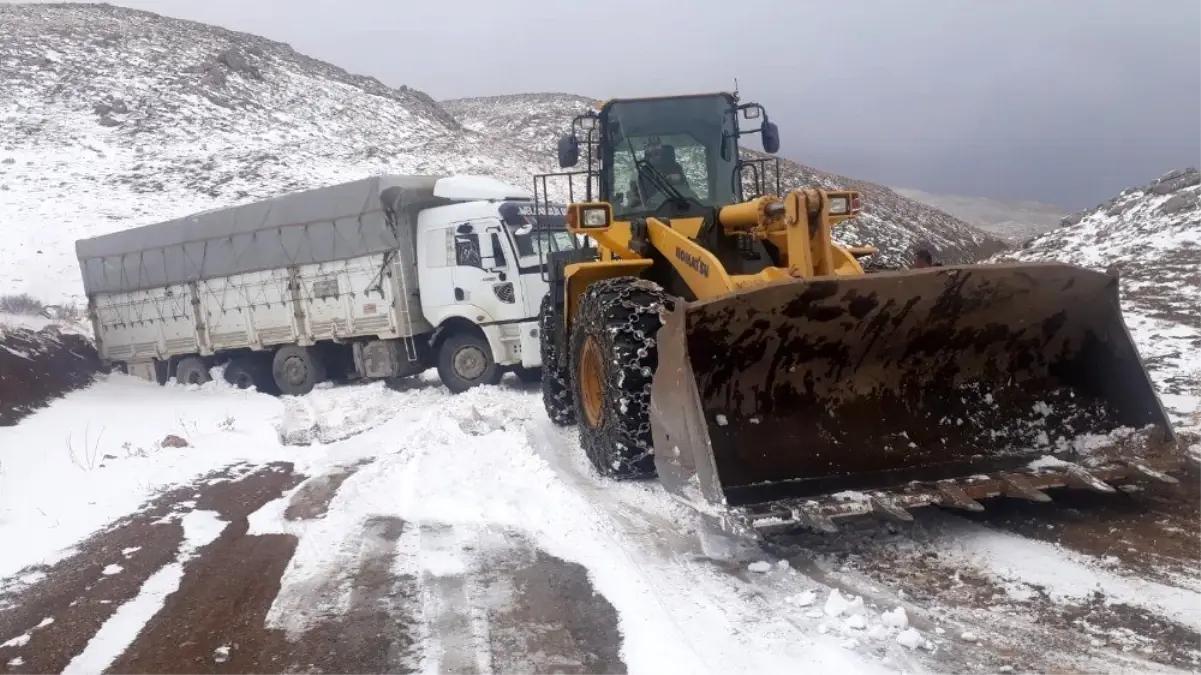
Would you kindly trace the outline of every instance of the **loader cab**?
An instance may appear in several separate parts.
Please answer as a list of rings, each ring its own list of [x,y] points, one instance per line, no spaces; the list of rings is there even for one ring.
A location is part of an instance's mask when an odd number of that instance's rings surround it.
[[[755,103],[740,104],[736,95],[727,92],[686,96],[607,101],[598,111],[579,116],[573,121],[572,132],[559,140],[559,166],[569,168],[578,164],[581,146],[588,152],[586,172],[595,174],[598,200],[612,203],[614,220],[629,220],[642,216],[684,217],[702,215],[711,209],[743,201],[746,191],[763,194],[764,160],[743,159],[738,149],[741,136],[758,133],[768,154],[779,150],[778,128],[769,120],[762,106]],[[748,190],[746,175],[752,175],[757,186]]]

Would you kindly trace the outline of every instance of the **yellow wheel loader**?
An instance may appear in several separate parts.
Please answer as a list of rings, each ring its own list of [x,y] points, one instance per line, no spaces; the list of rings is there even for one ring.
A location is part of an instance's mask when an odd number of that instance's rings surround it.
[[[779,131],[760,104],[740,102],[736,94],[716,94],[613,100],[576,118],[557,148],[561,167],[574,167],[586,150],[587,169],[535,178],[535,203],[553,175],[586,181],[580,201],[572,187],[567,227],[588,245],[547,254],[545,269],[552,287],[541,314],[542,392],[548,415],[558,425],[578,424],[582,447],[599,473],[617,479],[657,476],[668,490],[744,535],[799,526],[834,532],[838,518],[870,514],[910,521],[909,508],[931,505],[981,511],[981,499],[998,495],[1047,502],[1046,488],[1068,486],[1110,492],[1143,479],[1173,483],[1182,458],[1178,442],[1121,316],[1116,277],[1061,263],[954,265],[915,270],[866,273],[856,258],[876,252],[871,246],[845,247],[833,242],[832,230],[861,210],[856,191],[809,189],[770,193],[765,160],[740,160],[739,141],[756,133],[769,155],[779,150]]]

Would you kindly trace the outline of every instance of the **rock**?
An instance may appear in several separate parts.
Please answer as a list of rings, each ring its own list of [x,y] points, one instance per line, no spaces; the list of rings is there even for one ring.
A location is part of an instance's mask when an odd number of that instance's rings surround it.
[[[189,447],[190,445],[185,439],[173,434],[168,434],[160,443],[161,447],[178,448]]]
[[[208,86],[224,86],[227,80],[227,78],[224,70],[217,66],[211,66],[201,78],[201,84]]]
[[[101,116],[99,123],[101,126],[108,127],[116,127],[121,126],[122,123],[119,121],[106,114]]]
[[[1196,207],[1201,199],[1196,193],[1184,194],[1179,193],[1174,195],[1160,205],[1159,209],[1164,215],[1175,213]]]

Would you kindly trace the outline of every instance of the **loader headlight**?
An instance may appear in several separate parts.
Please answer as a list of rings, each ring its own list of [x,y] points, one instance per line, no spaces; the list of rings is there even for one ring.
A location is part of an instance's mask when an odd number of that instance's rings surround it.
[[[582,227],[589,228],[599,228],[608,226],[608,210],[603,208],[588,208],[582,210],[582,218],[581,216]]]
[[[847,215],[850,211],[850,202],[848,198],[843,196],[829,198],[829,211],[830,215]]]

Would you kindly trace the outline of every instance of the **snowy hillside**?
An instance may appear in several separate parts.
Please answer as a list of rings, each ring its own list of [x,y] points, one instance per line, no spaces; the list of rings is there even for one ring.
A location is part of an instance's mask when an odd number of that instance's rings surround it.
[[[781,188],[786,189],[808,186],[859,189],[864,195],[864,214],[842,225],[835,234],[843,243],[876,245],[881,248],[880,262],[893,265],[907,264],[915,248],[926,246],[948,261],[971,261],[997,252],[1005,246],[1002,242],[944,212],[904,197],[883,186],[825,172],[781,158]],[[571,94],[542,93],[449,100],[442,104],[465,128],[491,135],[498,140],[513,139],[547,153],[554,153],[556,139],[568,130],[572,117],[599,101]],[[744,157],[764,157],[763,153],[744,149]],[[782,135],[790,132],[784,127]]]
[[[1036,202],[952,195],[933,194],[919,190],[893,187],[894,192],[944,211],[1004,240],[1019,243],[1044,233],[1059,225],[1061,220],[1070,214],[1066,209],[1053,205]]]
[[[1058,260],[1119,273],[1127,323],[1136,334],[1141,352],[1156,376],[1165,404],[1201,432],[1201,174],[1194,168],[1172,171],[1143,186],[1130,188],[1095,209],[1079,212],[1064,219],[1062,226],[1028,243],[1023,249],[1000,255],[998,259],[1029,260]]]
[[[524,186],[546,156],[461,129],[456,121],[426,95],[408,88],[395,89],[299,54],[285,44],[220,28],[107,5],[39,4],[0,4],[0,218],[6,226],[6,243],[0,255],[0,286],[54,301],[79,291],[72,244],[76,239],[242,201],[355,178],[375,172],[462,172],[492,175]]]

